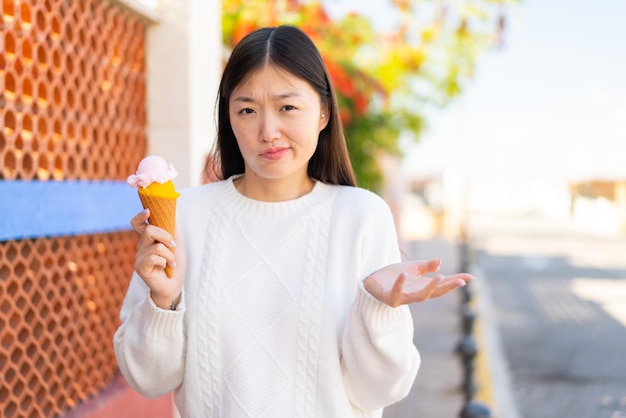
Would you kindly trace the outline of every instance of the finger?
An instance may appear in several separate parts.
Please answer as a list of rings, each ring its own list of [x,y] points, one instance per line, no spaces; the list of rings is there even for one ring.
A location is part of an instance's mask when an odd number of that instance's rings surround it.
[[[391,291],[390,298],[391,303],[390,306],[395,307],[399,306],[402,302],[403,289],[407,274],[402,272],[397,278],[393,286]]]
[[[413,290],[405,292],[405,303],[410,303],[426,301],[430,298],[436,293],[441,281],[443,277],[442,275],[437,275],[436,277],[432,278],[422,276],[416,277],[411,281],[414,286],[406,286],[406,288],[413,288]],[[424,283],[425,279],[429,281],[422,285],[418,284],[421,282]]]
[[[171,234],[164,229],[153,225],[146,225],[142,234],[141,235],[137,245],[138,249],[148,246],[154,243],[154,242],[158,242],[163,244],[170,248],[175,247],[175,243],[172,238]]]
[[[138,252],[135,259],[135,268],[138,273],[148,275],[158,268],[159,269],[163,269],[168,266],[173,267],[175,266],[174,255],[170,249],[163,244],[157,243],[143,249]]]
[[[426,293],[426,300],[430,299],[437,291],[444,277],[443,275],[437,275],[431,281],[425,289]]]
[[[147,224],[143,227],[143,231],[141,233],[136,247],[136,251],[139,252],[143,249],[152,245],[156,242],[154,235],[154,231],[156,227]]]
[[[460,273],[460,278],[467,282],[474,280],[475,278],[474,276],[468,273]]]
[[[450,276],[445,276],[443,280],[445,282],[450,281],[454,281],[466,283],[474,279],[474,278],[471,274],[465,273],[457,273],[459,274],[448,275]]]
[[[431,295],[431,299],[433,299],[441,297],[448,294],[462,286],[457,286],[446,284],[448,285],[440,287]]]
[[[164,269],[167,263],[166,259],[156,254],[152,253],[147,253],[143,254],[138,254],[135,260],[135,271],[142,277],[148,277],[152,275],[155,270],[160,269]]]
[[[433,273],[439,270],[441,264],[441,260],[439,259],[431,259],[431,260],[419,262],[417,271],[417,275],[419,276],[429,274],[429,273]]]
[[[172,249],[169,247],[161,243],[159,243],[155,245],[155,253],[166,260],[166,265],[172,267],[176,266],[175,265],[175,255]]]
[[[136,215],[131,219],[130,223],[133,229],[137,232],[141,234],[145,229],[150,213],[149,209],[144,209]]]
[[[457,289],[466,285],[466,281],[456,278],[458,279],[449,279],[445,281],[437,288],[436,292],[433,293],[432,298],[440,297],[449,293]]]
[[[137,253],[136,258],[142,258],[146,257],[150,255],[154,255],[164,259],[166,263],[170,266],[174,264],[175,256],[171,249],[161,243],[154,242],[150,245],[140,249]],[[162,263],[157,263],[160,265]]]
[[[428,261],[429,272],[433,273],[439,270],[441,265],[441,260],[437,258],[436,258]]]

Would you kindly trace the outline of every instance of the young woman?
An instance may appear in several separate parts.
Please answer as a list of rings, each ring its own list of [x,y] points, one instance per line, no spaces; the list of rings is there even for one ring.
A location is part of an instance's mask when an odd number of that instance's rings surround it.
[[[312,41],[298,28],[284,26],[257,30],[243,39],[233,51],[223,73],[218,96],[218,131],[216,154],[223,180],[183,191],[178,203],[176,240],[162,229],[145,224],[150,212],[145,210],[130,221],[140,235],[135,262],[135,272],[121,311],[122,324],[113,339],[119,366],[130,385],[145,396],[156,397],[174,390],[177,407],[183,417],[307,417],[314,418],[381,417],[383,408],[407,395],[421,360],[412,342],[413,324],[407,304],[441,296],[465,284],[472,276],[463,273],[449,276],[424,277],[440,268],[438,260],[402,263],[393,221],[388,205],[377,195],[356,187],[339,117],[336,96],[322,58]],[[175,267],[171,280],[164,272],[165,264]]]

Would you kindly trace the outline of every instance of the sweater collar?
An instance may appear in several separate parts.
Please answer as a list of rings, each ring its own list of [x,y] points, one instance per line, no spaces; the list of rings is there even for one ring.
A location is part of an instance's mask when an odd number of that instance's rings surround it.
[[[307,194],[292,200],[277,202],[271,202],[261,201],[249,198],[240,193],[236,188],[233,180],[240,176],[231,176],[222,183],[222,197],[224,203],[233,210],[239,210],[245,215],[253,217],[268,217],[277,216],[281,217],[296,214],[300,214],[329,199],[335,194],[335,187],[324,183],[315,179],[312,191]]]

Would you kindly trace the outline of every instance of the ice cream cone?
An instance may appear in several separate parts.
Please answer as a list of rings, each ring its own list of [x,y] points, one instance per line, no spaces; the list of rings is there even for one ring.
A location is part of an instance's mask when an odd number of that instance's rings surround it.
[[[143,159],[138,168],[136,174],[129,176],[127,181],[133,187],[138,187],[138,194],[144,208],[150,209],[149,223],[164,229],[174,236],[175,231],[176,205],[177,199],[180,195],[176,190],[174,185],[171,179],[177,175],[177,173],[173,166],[167,164],[161,157],[155,156],[150,156]],[[171,278],[173,272],[171,266],[165,267],[166,276]]]
[[[162,228],[169,232],[173,238],[175,231],[176,205],[178,199],[148,194],[143,191],[147,190],[139,188],[138,193],[141,201],[144,208],[150,209],[150,216],[148,220],[151,225],[154,225]],[[172,268],[168,265],[165,270],[168,277],[172,277]]]

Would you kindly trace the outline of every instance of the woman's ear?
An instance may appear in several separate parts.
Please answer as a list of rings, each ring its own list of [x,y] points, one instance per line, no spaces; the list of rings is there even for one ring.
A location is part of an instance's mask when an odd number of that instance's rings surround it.
[[[326,105],[322,105],[321,108],[320,120],[319,131],[321,132],[328,124],[330,118],[329,111],[329,107]]]

